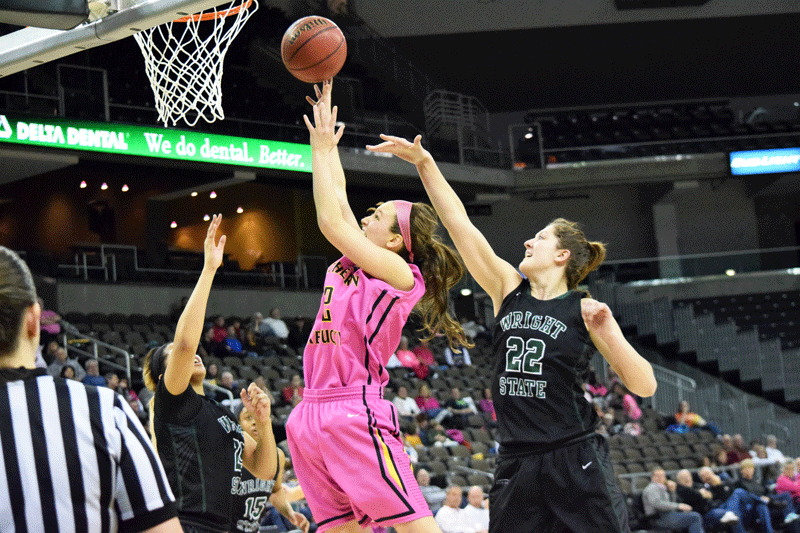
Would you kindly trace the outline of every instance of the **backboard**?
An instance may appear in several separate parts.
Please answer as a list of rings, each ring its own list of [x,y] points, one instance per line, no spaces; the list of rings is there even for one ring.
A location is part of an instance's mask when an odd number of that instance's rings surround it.
[[[104,15],[97,20],[83,24],[71,30],[55,30],[27,27],[0,37],[0,78],[84,50],[126,38],[147,29],[224,4],[226,0],[103,0],[99,2],[93,2],[93,12]]]

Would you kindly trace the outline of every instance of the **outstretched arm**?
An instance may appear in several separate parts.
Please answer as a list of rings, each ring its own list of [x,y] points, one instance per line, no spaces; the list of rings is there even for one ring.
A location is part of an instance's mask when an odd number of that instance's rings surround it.
[[[496,255],[487,240],[469,219],[463,204],[455,192],[445,179],[430,153],[421,146],[421,136],[417,136],[412,143],[400,137],[380,135],[384,142],[375,146],[367,146],[368,150],[392,154],[415,165],[432,204],[454,242],[470,273],[492,299],[496,314],[504,297],[518,285],[522,278],[513,266]]]
[[[204,266],[199,279],[181,315],[177,324],[172,350],[164,374],[165,386],[171,394],[178,395],[184,392],[190,381],[194,365],[194,360],[202,332],[208,298],[215,274],[222,261],[226,236],[222,235],[216,244],[216,234],[222,219],[221,215],[214,215],[208,229],[204,244]]]
[[[346,191],[346,181],[344,171],[340,159],[337,145],[330,151],[330,167],[335,193],[341,209],[343,218],[348,225],[360,230],[360,226],[357,219],[353,213],[348,201]],[[332,80],[328,80],[323,83],[322,91],[315,83],[314,88],[317,98],[317,102],[307,96],[306,99],[312,106],[321,102],[330,112],[331,106]]]
[[[643,358],[625,338],[608,305],[589,298],[583,298],[582,303],[582,315],[593,342],[599,351],[608,362],[628,389],[635,394],[642,397],[652,396],[655,392],[657,385],[652,366],[648,361]]]
[[[276,474],[278,466],[277,459],[276,445],[271,420],[271,404],[270,395],[258,387],[255,383],[251,383],[246,391],[242,389],[240,396],[245,408],[253,414],[258,435],[258,440],[254,439],[248,434],[244,432],[245,448],[242,457],[242,464],[256,477],[267,480],[273,478]]]
[[[415,285],[410,268],[403,258],[396,253],[373,243],[357,228],[352,226],[344,216],[335,191],[333,175],[331,171],[331,152],[336,146],[344,128],[335,131],[337,107],[329,111],[323,101],[313,107],[314,123],[305,115],[303,116],[310,133],[310,142],[312,149],[313,194],[316,208],[318,225],[328,241],[363,270],[372,275],[401,290],[410,290]]]

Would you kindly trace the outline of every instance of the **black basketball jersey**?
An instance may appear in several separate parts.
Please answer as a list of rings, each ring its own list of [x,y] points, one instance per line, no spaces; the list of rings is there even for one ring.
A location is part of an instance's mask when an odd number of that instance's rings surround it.
[[[241,482],[244,440],[241,426],[229,410],[216,402],[195,392],[190,384],[182,394],[175,396],[169,393],[162,379],[157,386],[154,403],[154,427],[157,449],[176,499],[181,524],[197,525],[209,530],[224,533],[230,530],[233,491]]]
[[[529,281],[525,279],[503,301],[496,319],[493,348],[495,373],[492,385],[492,393],[499,429],[498,441],[504,446],[546,446],[590,433],[596,428],[598,418],[591,404],[583,397],[582,383],[588,371],[588,363],[594,348],[581,315],[581,299],[586,296],[580,291],[571,291],[561,297],[544,301],[531,296]]]
[[[232,488],[233,496],[231,532],[258,533],[260,528],[260,523],[266,509],[276,481],[280,468],[276,468],[276,473],[274,478],[270,480],[264,480],[257,478],[244,468],[242,472],[240,483]]]

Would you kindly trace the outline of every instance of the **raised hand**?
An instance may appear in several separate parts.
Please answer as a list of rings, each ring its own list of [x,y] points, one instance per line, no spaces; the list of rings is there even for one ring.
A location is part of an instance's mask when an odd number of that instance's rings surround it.
[[[221,265],[224,252],[224,247],[226,240],[226,236],[222,235],[217,244],[216,239],[216,234],[221,222],[222,218],[221,214],[214,215],[208,229],[204,244],[204,266],[215,270]]]
[[[422,135],[417,135],[414,140],[413,143],[401,137],[387,135],[382,133],[380,137],[384,142],[378,145],[367,145],[366,148],[372,152],[389,153],[394,155],[415,165],[421,163],[429,154],[421,145]]]
[[[326,104],[324,93],[327,87],[323,85],[323,95],[320,99],[313,107],[314,124],[312,124],[307,115],[303,114],[303,118],[310,132],[310,143],[313,149],[329,151],[336,147],[344,131],[344,125],[341,125],[337,132],[335,128],[338,110],[335,105],[331,111],[329,98]]]
[[[252,414],[257,424],[262,425],[271,424],[271,400],[270,395],[258,387],[255,383],[251,383],[247,389],[242,389],[240,395],[245,408]]]

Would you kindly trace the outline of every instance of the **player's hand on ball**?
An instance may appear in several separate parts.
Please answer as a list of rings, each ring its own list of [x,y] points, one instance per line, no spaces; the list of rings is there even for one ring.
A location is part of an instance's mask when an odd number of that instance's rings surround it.
[[[245,408],[252,414],[257,424],[271,424],[271,400],[270,395],[257,386],[255,383],[251,383],[247,389],[242,389],[240,395]]]
[[[596,331],[601,330],[604,326],[608,325],[613,317],[610,309],[607,304],[599,302],[593,299],[587,298],[582,300],[581,311],[583,319],[587,327],[591,331]]]
[[[416,165],[422,162],[428,154],[421,144],[422,135],[417,135],[414,140],[413,143],[401,137],[392,136],[381,133],[380,137],[384,142],[378,145],[367,145],[366,148],[373,152],[390,153],[406,161]]]
[[[308,533],[310,525],[307,518],[303,514],[293,511],[290,518],[291,523],[295,526],[300,529],[305,533]]]

